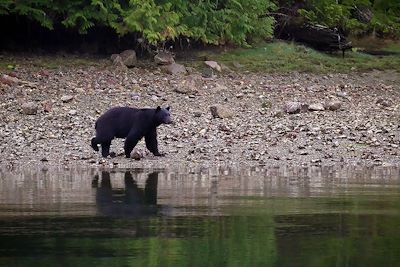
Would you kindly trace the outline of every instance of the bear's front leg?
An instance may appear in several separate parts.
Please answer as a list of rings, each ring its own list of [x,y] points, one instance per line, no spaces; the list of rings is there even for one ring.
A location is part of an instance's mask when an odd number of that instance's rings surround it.
[[[105,142],[101,143],[102,152],[102,156],[106,158],[109,154],[110,155],[109,149],[110,150],[111,141],[107,141],[109,142]]]
[[[130,155],[133,149],[142,137],[142,136],[136,133],[130,133],[127,137],[125,141],[124,148],[125,152],[125,156],[128,158],[130,158]]]
[[[153,153],[154,156],[165,156],[159,152],[158,149],[157,135],[156,128],[155,128],[145,135],[145,140],[146,146],[149,151]]]

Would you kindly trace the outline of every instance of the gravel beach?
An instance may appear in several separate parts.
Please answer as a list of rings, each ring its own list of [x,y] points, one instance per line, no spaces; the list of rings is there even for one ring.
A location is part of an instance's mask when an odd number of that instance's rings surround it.
[[[94,66],[66,67],[52,69],[24,66],[1,75],[0,88],[0,146],[2,166],[31,166],[35,164],[59,165],[137,167],[158,167],[187,165],[212,166],[221,164],[250,166],[263,165],[328,165],[337,164],[396,165],[400,164],[400,74],[393,71],[376,71],[364,73],[318,75],[298,73],[284,74],[261,74],[230,71],[218,72],[210,77],[190,68],[188,75],[170,75],[157,66],[141,67],[119,70],[106,61],[101,61]],[[153,107],[170,105],[174,125],[163,125],[158,128],[158,140],[160,152],[166,153],[164,157],[155,157],[146,150],[142,140],[135,149],[139,160],[125,158],[123,154],[123,140],[114,140],[110,149],[118,156],[104,159],[90,147],[90,140],[94,135],[94,122],[104,112],[114,106]]]

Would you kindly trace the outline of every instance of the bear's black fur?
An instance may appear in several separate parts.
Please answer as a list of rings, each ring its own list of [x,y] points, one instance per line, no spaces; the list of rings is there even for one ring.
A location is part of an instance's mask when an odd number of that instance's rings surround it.
[[[125,152],[125,156],[129,158],[133,149],[144,136],[147,149],[156,156],[162,156],[158,150],[157,137],[156,129],[159,125],[172,123],[169,108],[162,108],[158,107],[154,109],[144,108],[146,109],[141,109],[126,107],[116,107],[109,110],[99,117],[95,124],[96,133],[96,137],[92,138],[91,143],[92,148],[96,151],[99,151],[98,144],[101,144],[103,158],[111,154],[109,151],[112,139],[117,138],[126,138],[124,148]]]

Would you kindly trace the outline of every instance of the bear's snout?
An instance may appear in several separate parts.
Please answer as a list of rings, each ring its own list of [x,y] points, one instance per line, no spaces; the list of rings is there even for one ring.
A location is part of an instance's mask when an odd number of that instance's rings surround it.
[[[164,123],[167,124],[173,124],[173,122],[171,118],[167,118],[169,119],[166,119]]]

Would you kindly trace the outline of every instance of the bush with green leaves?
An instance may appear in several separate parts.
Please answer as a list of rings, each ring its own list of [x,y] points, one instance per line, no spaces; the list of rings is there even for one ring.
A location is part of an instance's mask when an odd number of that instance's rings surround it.
[[[67,28],[74,29],[83,34],[93,27],[102,26],[112,28],[118,35],[122,36],[132,33],[138,33],[151,44],[155,44],[180,37],[187,37],[209,44],[235,44],[245,46],[258,39],[264,39],[272,37],[274,29],[275,21],[269,14],[277,9],[277,5],[289,7],[299,3],[305,7],[298,12],[310,22],[338,28],[355,35],[359,35],[372,32],[391,37],[400,37],[400,0],[394,0],[73,0],[69,1],[29,0],[18,1],[10,0],[0,0],[0,16],[22,16],[39,23],[43,27],[53,30],[54,25],[62,25]],[[372,15],[367,19],[360,18],[359,13],[365,9]]]
[[[400,35],[400,1],[396,0],[375,0],[373,6],[375,11],[374,16],[370,24],[373,29],[389,35],[399,37]]]
[[[311,0],[307,0],[305,8],[299,10],[299,13],[309,21],[313,23],[321,24],[332,28],[335,27],[355,35],[361,35],[370,32],[375,32],[384,36],[395,37],[400,37],[400,1],[396,0]],[[364,20],[359,16],[363,11],[367,11],[372,14],[370,19]]]

